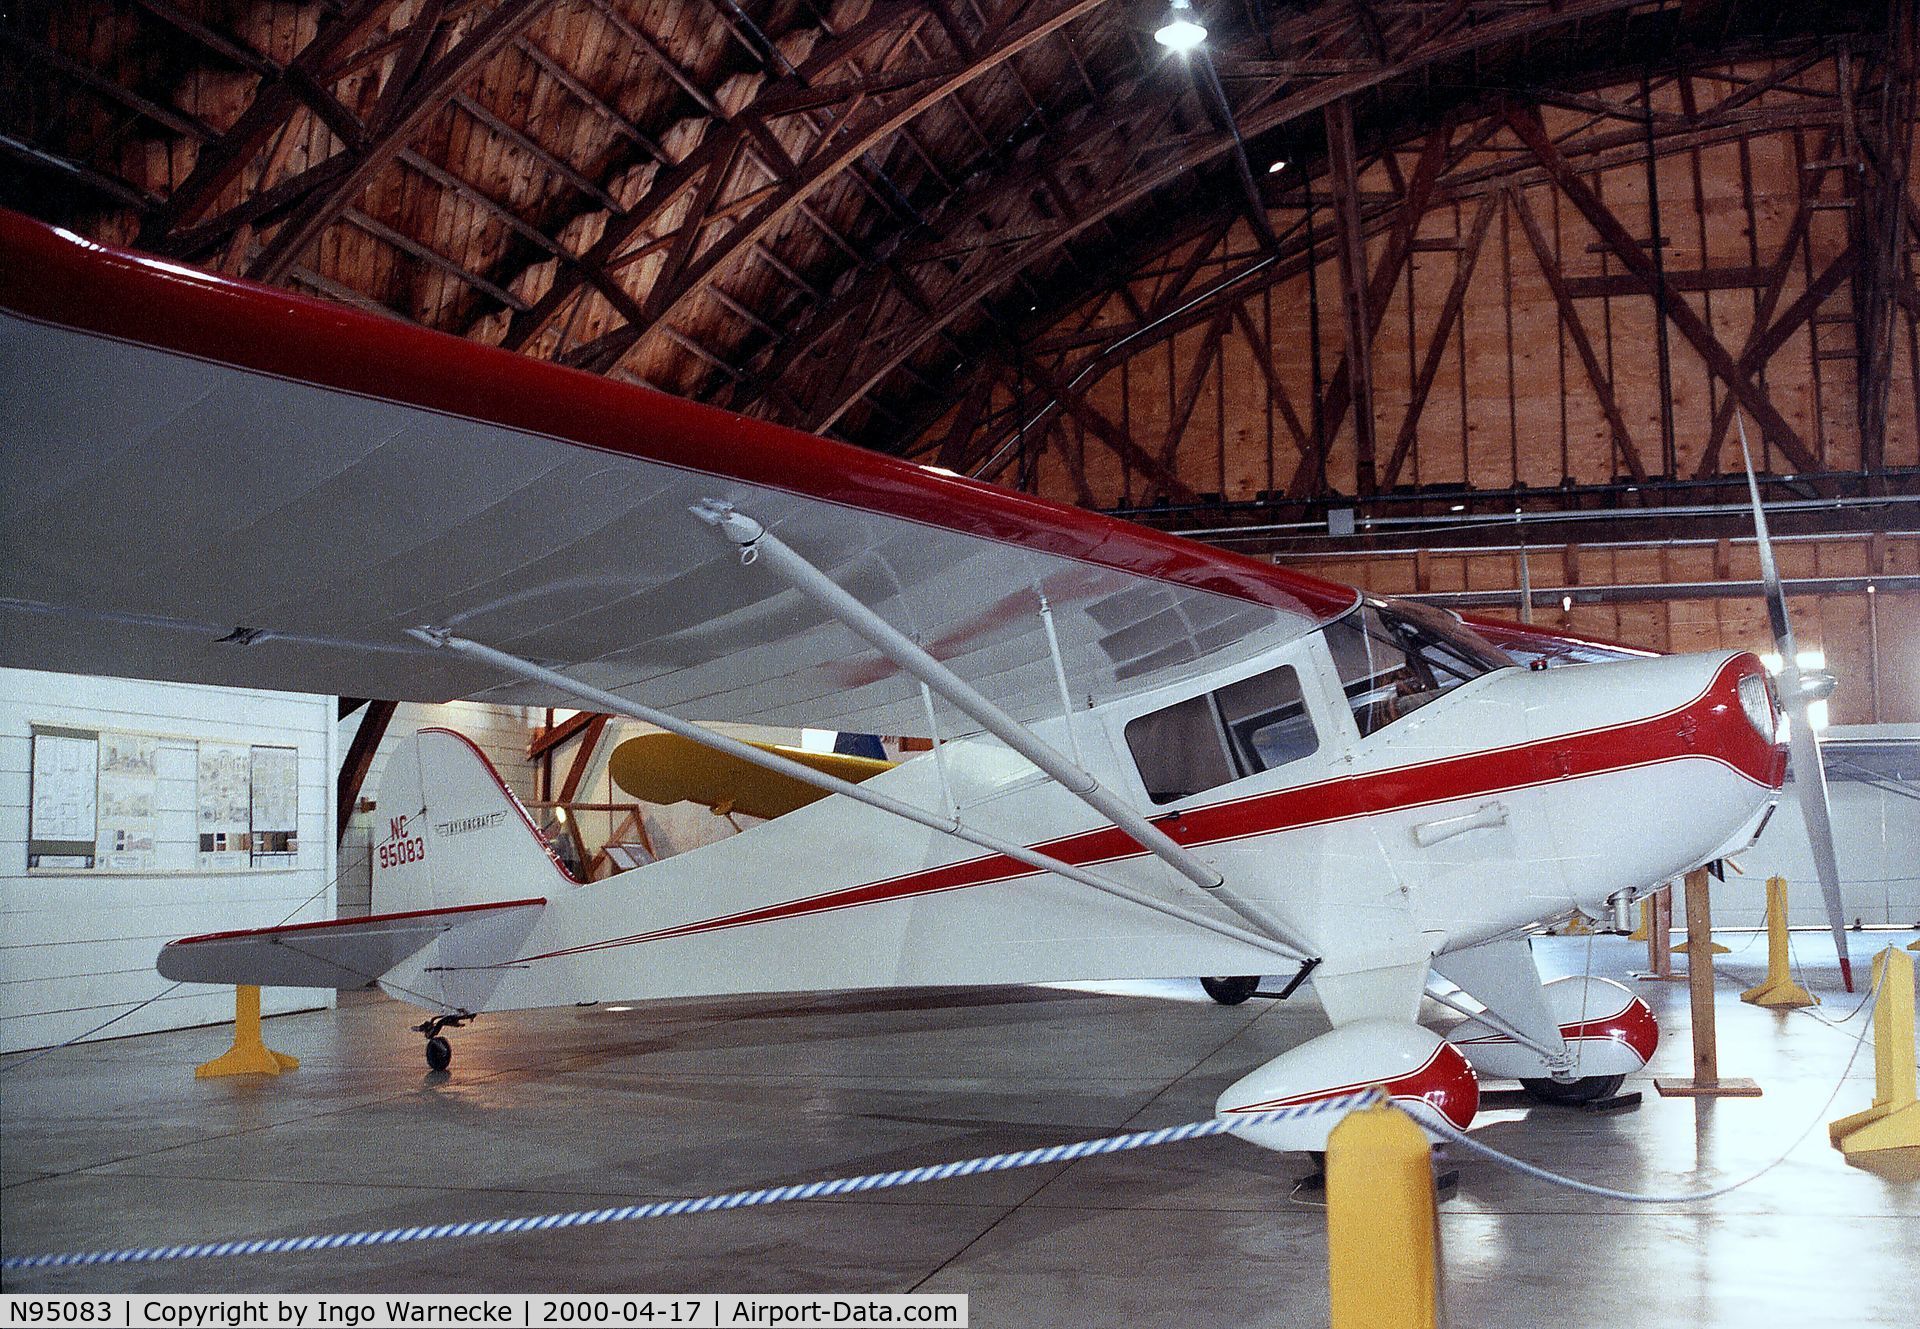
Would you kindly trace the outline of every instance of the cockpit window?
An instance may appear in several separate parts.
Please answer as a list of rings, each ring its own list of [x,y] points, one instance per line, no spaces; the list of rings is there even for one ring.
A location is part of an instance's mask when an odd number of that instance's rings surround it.
[[[1400,719],[1458,685],[1493,670],[1512,666],[1514,661],[1459,620],[1433,607],[1402,601],[1367,601],[1323,631],[1362,737]]]
[[[1290,666],[1283,666],[1129,721],[1124,732],[1150,798],[1157,804],[1171,802],[1310,755],[1318,749],[1318,739],[1306,706],[1297,672]]]

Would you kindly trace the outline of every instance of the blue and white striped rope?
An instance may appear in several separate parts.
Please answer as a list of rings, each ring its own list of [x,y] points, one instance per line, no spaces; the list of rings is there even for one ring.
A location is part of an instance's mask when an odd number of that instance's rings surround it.
[[[290,1253],[560,1229],[741,1208],[870,1191],[1075,1160],[1241,1131],[1255,1126],[1328,1112],[1342,1113],[1385,1100],[1380,1089],[1368,1090],[1276,1111],[1213,1118],[1153,1130],[880,1173],[713,1195],[586,1210],[344,1233],[192,1243],[150,1247],[5,1257],[0,1268],[9,1271]]]

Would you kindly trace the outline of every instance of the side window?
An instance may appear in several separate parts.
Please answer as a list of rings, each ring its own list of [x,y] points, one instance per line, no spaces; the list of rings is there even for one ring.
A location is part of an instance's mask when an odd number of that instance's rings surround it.
[[[1296,671],[1288,666],[1235,683],[1214,694],[1234,755],[1243,774],[1257,773],[1311,755],[1319,746]]]
[[[1234,779],[1210,697],[1203,695],[1129,721],[1124,732],[1151,800],[1157,804],[1169,802],[1224,784]]]
[[[1150,798],[1157,804],[1175,801],[1313,754],[1319,746],[1294,667],[1284,666],[1129,721],[1124,733]]]

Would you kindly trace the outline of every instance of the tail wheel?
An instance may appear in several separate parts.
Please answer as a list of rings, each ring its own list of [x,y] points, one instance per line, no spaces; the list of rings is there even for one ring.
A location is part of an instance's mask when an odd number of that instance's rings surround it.
[[[1239,1005],[1254,996],[1260,983],[1260,976],[1204,977],[1199,980],[1208,996],[1221,1005],[1228,1006]]]
[[[1521,1083],[1528,1096],[1541,1103],[1559,1105],[1587,1104],[1614,1096],[1624,1084],[1625,1075],[1617,1074],[1609,1076],[1590,1076],[1566,1082],[1545,1078],[1522,1079]]]
[[[451,1063],[452,1051],[450,1043],[444,1036],[435,1035],[427,1039],[425,1049],[426,1061],[433,1072],[444,1072]]]

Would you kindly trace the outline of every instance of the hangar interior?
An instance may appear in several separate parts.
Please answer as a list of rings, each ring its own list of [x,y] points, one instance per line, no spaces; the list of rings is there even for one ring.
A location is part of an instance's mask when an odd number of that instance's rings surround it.
[[[1920,909],[1920,186],[1913,177],[1920,49],[1914,0],[1194,0],[1205,40],[1170,50],[1157,0],[34,0],[0,13],[0,205],[84,237],[694,401],[1133,522],[1379,594],[1656,652],[1775,649],[1740,444],[1748,437],[1800,646],[1837,678],[1824,735],[1845,902],[1870,947],[1912,941]],[[728,806],[643,803],[610,777],[612,751],[648,726],[589,710],[303,694],[0,668],[0,1089],[0,1233],[9,1252],[551,1209],[909,1165],[1204,1117],[1222,1084],[1326,1025],[1313,991],[1222,1009],[1176,983],[740,997],[489,1016],[464,1035],[452,1078],[422,1077],[405,1007],[373,993],[267,988],[268,1039],[303,1060],[292,1078],[194,1081],[190,1068],[224,1047],[230,990],[164,987],[151,956],[174,936],[367,914],[381,775],[399,737],[439,724],[473,738],[564,857],[595,877],[731,837],[757,820]],[[1659,1192],[1787,1161],[1734,1197],[1659,1212],[1565,1196],[1455,1153],[1459,1192],[1440,1209],[1449,1305],[1457,1324],[1653,1319],[1895,1324],[1919,1268],[1920,1158],[1849,1168],[1806,1123],[1866,1099],[1874,1073],[1837,985],[1807,834],[1785,807],[1714,900],[1721,937],[1721,1058],[1766,1088],[1759,1103],[1658,1099],[1652,1079],[1684,1069],[1692,1017],[1677,987],[1643,988],[1667,1032],[1638,1109],[1610,1116],[1516,1108],[1479,1118],[1498,1146],[1589,1180]],[[1174,1151],[848,1201],[428,1254],[8,1277],[15,1288],[624,1288],[646,1285],[968,1291],[979,1323],[1156,1323],[1195,1315],[1287,1324],[1326,1316],[1323,1222],[1297,1161],[1213,1140]],[[83,796],[100,826],[118,798],[131,842],[40,833],[40,742],[95,742],[146,794],[101,775]],[[1826,1014],[1758,1012],[1733,999],[1765,969],[1761,877],[1792,881],[1793,956]],[[1627,977],[1646,960],[1639,942],[1572,936],[1539,942],[1543,970]],[[241,790],[227,821],[253,841],[239,856],[190,823],[217,788]],[[558,485],[525,518],[530,535],[584,498]],[[0,529],[0,557],[21,567],[50,556]],[[741,738],[821,746],[793,728],[739,727]],[[889,760],[923,749],[912,734],[882,736]],[[12,363],[6,388],[58,370]]]

